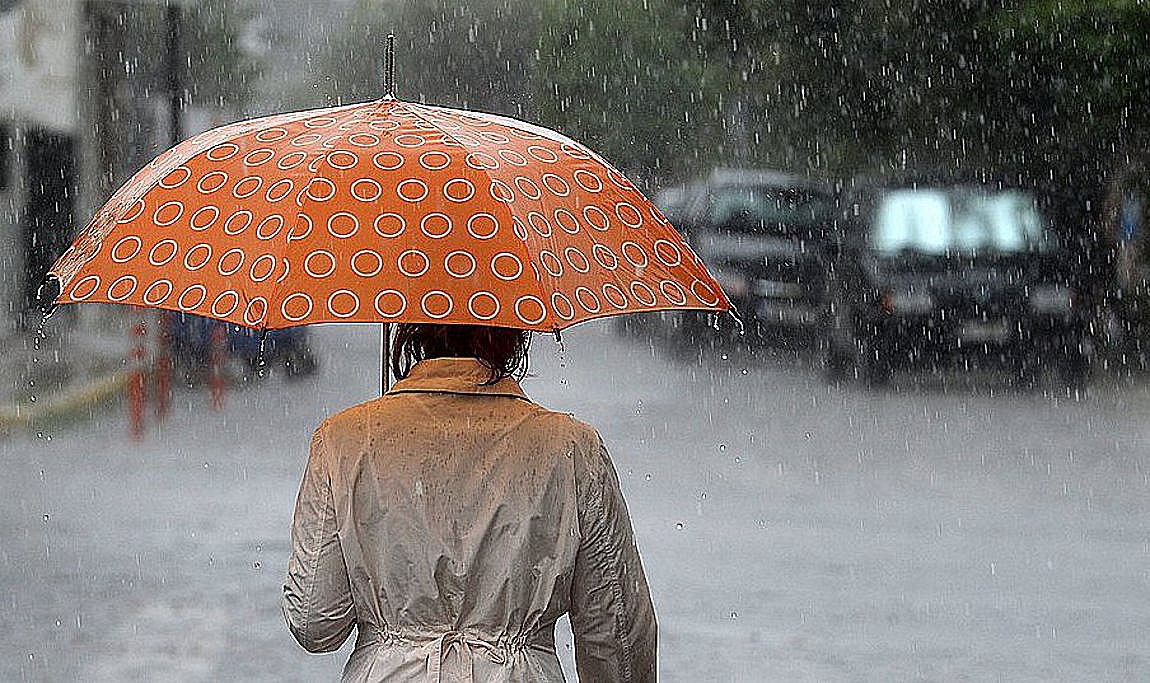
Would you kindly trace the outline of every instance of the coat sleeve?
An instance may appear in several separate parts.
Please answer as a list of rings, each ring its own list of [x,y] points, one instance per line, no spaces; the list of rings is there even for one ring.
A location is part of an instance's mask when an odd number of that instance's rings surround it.
[[[588,454],[575,460],[585,463],[585,472],[578,473],[580,543],[577,553],[571,595],[571,621],[574,638],[577,673],[580,680],[602,682],[655,682],[657,674],[657,627],[651,598],[616,473],[605,446],[597,436]]]
[[[330,478],[326,463],[321,427],[312,439],[311,452],[297,499],[292,530],[292,552],[283,589],[282,610],[290,631],[303,648],[311,652],[327,652],[337,650],[347,638],[355,624],[355,611],[347,572],[338,535]]]

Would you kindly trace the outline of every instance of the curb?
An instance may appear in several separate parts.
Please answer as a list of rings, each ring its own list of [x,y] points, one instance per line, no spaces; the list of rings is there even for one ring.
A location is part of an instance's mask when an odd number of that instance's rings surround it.
[[[63,419],[107,400],[124,390],[130,375],[128,371],[122,370],[94,378],[87,383],[67,387],[43,401],[35,403],[19,403],[0,407],[0,435],[8,435],[13,429],[27,428],[42,422]]]

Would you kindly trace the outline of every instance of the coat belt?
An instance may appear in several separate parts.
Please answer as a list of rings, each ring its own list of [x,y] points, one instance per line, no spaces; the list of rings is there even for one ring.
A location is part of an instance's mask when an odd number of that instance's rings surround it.
[[[371,627],[361,624],[367,636],[359,645],[365,645],[374,642],[384,646],[404,644],[417,649],[426,659],[426,683],[440,683],[443,679],[443,662],[454,652],[465,667],[460,676],[462,680],[473,683],[475,679],[474,661],[477,656],[484,656],[493,664],[504,666],[511,664],[515,656],[526,650],[531,643],[542,643],[550,641],[548,629],[540,629],[536,632],[510,638],[489,639],[475,633],[458,630],[450,630],[437,635],[398,629]]]
[[[427,683],[440,683],[442,679],[442,667],[444,659],[454,650],[458,652],[459,658],[464,664],[466,674],[464,680],[474,683],[474,658],[478,651],[484,652],[492,663],[499,665],[507,665],[515,652],[510,646],[504,646],[457,631],[449,631],[436,638],[426,647],[430,650],[427,654]]]

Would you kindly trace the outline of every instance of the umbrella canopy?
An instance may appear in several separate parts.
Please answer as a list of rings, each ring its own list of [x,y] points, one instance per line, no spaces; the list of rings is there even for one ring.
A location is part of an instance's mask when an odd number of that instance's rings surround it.
[[[480,324],[549,331],[607,315],[666,309],[728,310],[729,300],[698,258],[660,212],[623,174],[585,147],[553,131],[506,117],[408,103],[388,97],[380,101],[276,115],[227,125],[190,138],[156,158],[118,190],[50,271],[61,287],[56,303],[93,302],[120,303],[186,312],[256,328],[272,329],[321,322],[439,322]]]

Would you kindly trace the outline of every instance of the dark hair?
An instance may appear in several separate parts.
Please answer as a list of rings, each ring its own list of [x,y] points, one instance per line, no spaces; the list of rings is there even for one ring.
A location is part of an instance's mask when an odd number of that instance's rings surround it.
[[[397,380],[406,377],[415,363],[428,358],[451,357],[470,357],[480,360],[491,372],[486,384],[493,384],[504,378],[521,379],[527,372],[531,332],[527,330],[476,325],[415,323],[399,323],[392,344],[392,369]]]

